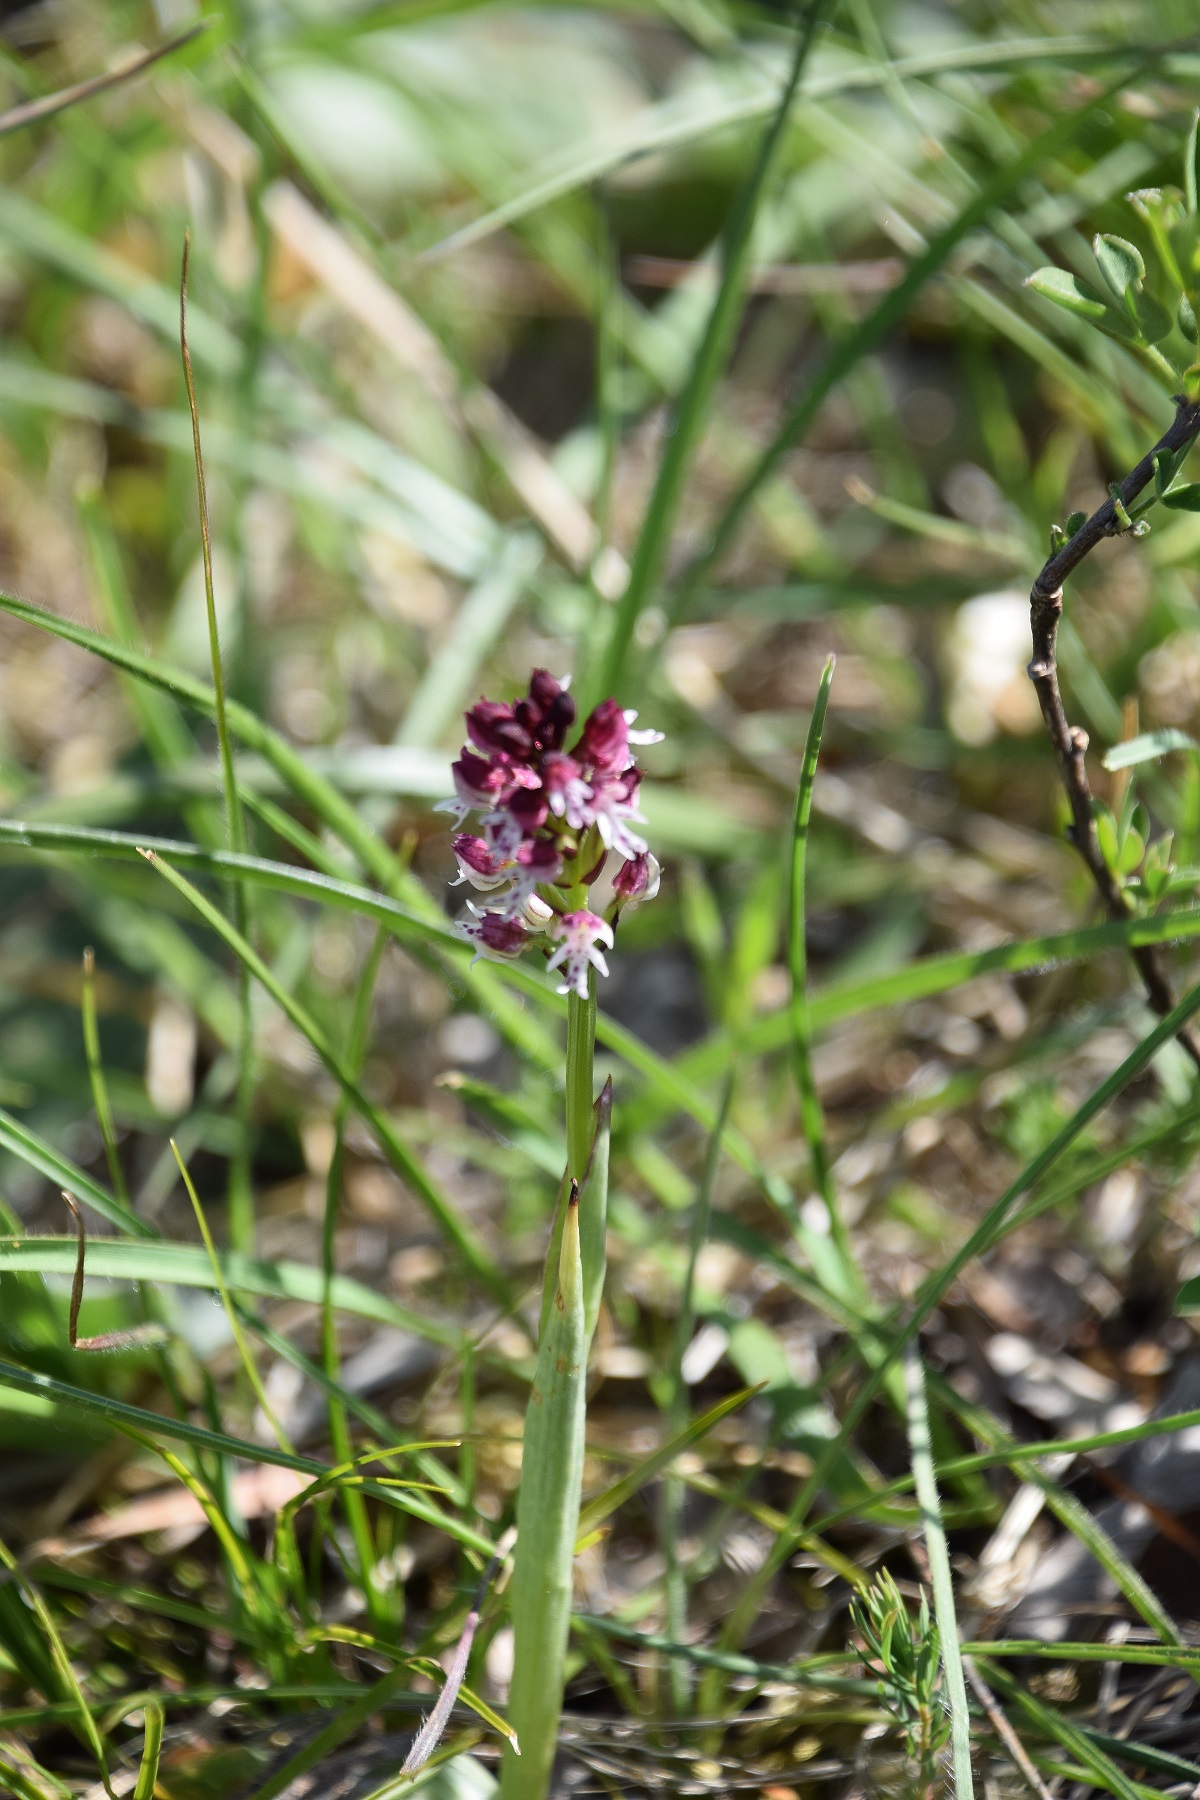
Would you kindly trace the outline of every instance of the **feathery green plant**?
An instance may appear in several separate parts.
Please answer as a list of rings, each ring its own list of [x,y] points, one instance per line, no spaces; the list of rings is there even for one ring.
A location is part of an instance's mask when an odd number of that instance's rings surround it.
[[[950,1738],[950,1719],[941,1686],[941,1650],[938,1630],[930,1615],[927,1598],[922,1593],[914,1619],[889,1572],[884,1568],[865,1592],[851,1600],[851,1619],[864,1648],[866,1665],[877,1677],[877,1695],[904,1735],[914,1793],[926,1800],[936,1791],[940,1756]]]

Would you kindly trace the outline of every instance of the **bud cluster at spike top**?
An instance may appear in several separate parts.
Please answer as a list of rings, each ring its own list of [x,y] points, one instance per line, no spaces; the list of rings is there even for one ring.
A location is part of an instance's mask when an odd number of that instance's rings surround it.
[[[563,976],[558,991],[587,997],[590,967],[607,976],[604,950],[612,947],[614,922],[621,909],[654,897],[659,885],[659,865],[631,826],[643,820],[636,806],[641,775],[629,746],[661,741],[662,733],[630,729],[636,716],[608,698],[592,711],[570,749],[565,747],[576,721],[576,706],[565,685],[543,670],[535,670],[527,694],[512,704],[482,699],[465,714],[469,741],[453,769],[457,798],[440,804],[462,825],[471,813],[481,814],[478,833],[460,831],[453,841],[460,877],[479,892],[481,900],[469,902],[461,927],[485,955],[514,957],[539,940],[548,951],[548,967]],[[604,870],[611,852],[622,860],[612,880],[613,897],[604,917],[587,906],[588,892]]]

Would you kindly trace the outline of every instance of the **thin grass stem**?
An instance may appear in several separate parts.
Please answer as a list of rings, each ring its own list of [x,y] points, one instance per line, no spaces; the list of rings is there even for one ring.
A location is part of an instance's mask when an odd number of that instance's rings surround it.
[[[673,1438],[686,1429],[690,1407],[682,1364],[695,1324],[695,1276],[700,1253],[708,1236],[714,1184],[721,1153],[722,1133],[731,1105],[735,1078],[732,1069],[725,1078],[716,1128],[710,1136],[703,1171],[693,1204],[689,1235],[688,1260],[672,1342],[669,1375],[668,1420]],[[666,1564],[664,1582],[667,1636],[680,1641],[686,1636],[688,1593],[687,1573],[680,1558],[679,1540],[686,1486],[680,1478],[668,1472],[664,1480],[660,1513],[660,1527]],[[692,1684],[686,1663],[677,1659],[669,1662],[669,1679],[672,1702],[677,1716],[685,1716],[692,1703]]]
[[[193,1210],[210,1263],[221,1303],[229,1322],[242,1365],[256,1399],[281,1448],[292,1455],[293,1448],[272,1407],[259,1374],[255,1357],[243,1330],[237,1310],[233,1303],[207,1219],[187,1166],[173,1138],[171,1147]]]
[[[810,0],[799,23],[790,70],[773,117],[723,234],[721,277],[700,344],[695,351],[688,378],[674,408],[666,444],[638,538],[626,587],[619,601],[594,692],[590,692],[584,712],[602,696],[620,691],[625,662],[640,615],[660,578],[688,474],[706,422],[715,388],[727,361],[743,303],[753,251],[754,228],[789,119],[796,92],[824,10],[824,0]]]
[[[95,951],[89,946],[83,951],[81,1015],[86,1059],[95,1112],[103,1144],[114,1195],[121,1206],[132,1209],[117,1143],[111,1104],[100,1051],[95,990]]]
[[[840,1211],[832,1175],[823,1110],[817,1091],[812,1066],[812,1034],[809,1014],[806,927],[806,876],[814,784],[836,660],[831,654],[824,665],[807,732],[793,821],[788,920],[788,961],[791,984],[790,1011],[794,1068],[804,1135],[809,1148],[813,1182],[826,1210],[831,1236],[845,1270],[849,1291],[861,1300],[864,1290],[850,1238]]]
[[[334,1124],[334,1140],[327,1177],[321,1244],[323,1284],[321,1319],[321,1362],[327,1381],[327,1413],[334,1460],[342,1464],[352,1457],[351,1435],[339,1381],[340,1363],[334,1293],[336,1230],[344,1172],[345,1130],[348,1101],[340,1100]],[[376,1556],[366,1505],[360,1492],[347,1488],[340,1496],[359,1562],[358,1576],[375,1630],[387,1632],[394,1620],[374,1575]],[[387,938],[383,926],[377,926],[356,990],[347,1051],[347,1064],[356,1076],[361,1075],[376,980]]]
[[[956,1800],[974,1800],[969,1709],[960,1646],[949,1553],[935,1473],[923,1366],[917,1341],[908,1344],[904,1360],[908,1407],[907,1424],[912,1467],[929,1562],[936,1620],[951,1727],[951,1744]]]

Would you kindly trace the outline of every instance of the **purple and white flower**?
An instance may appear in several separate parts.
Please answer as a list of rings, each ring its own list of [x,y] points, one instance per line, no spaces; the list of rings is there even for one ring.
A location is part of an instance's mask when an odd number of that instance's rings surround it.
[[[609,972],[602,948],[611,948],[614,940],[611,926],[600,916],[586,909],[581,909],[556,918],[549,926],[549,935],[557,941],[558,946],[548,959],[547,968],[551,971],[562,968],[565,979],[556,990],[561,994],[572,992],[587,1000],[589,968],[593,967],[606,978]]]
[[[565,974],[561,991],[587,995],[591,969],[608,974],[603,951],[613,945],[612,926],[622,909],[654,896],[658,889],[659,867],[633,825],[643,821],[637,803],[641,775],[630,746],[661,741],[661,732],[632,730],[637,715],[608,698],[592,710],[570,748],[565,743],[578,715],[566,684],[544,670],[535,670],[526,694],[511,704],[482,698],[465,714],[468,740],[453,767],[456,798],[440,804],[462,826],[472,812],[481,815],[476,832],[460,830],[453,839],[460,883],[467,883],[483,897],[481,904],[470,902],[461,928],[483,953],[510,958],[547,937],[548,966]],[[578,902],[599,877],[611,852],[621,858],[607,920]]]

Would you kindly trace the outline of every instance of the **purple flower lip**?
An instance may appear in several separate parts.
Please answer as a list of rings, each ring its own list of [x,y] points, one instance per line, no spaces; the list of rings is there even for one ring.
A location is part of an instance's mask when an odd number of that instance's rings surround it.
[[[477,941],[482,949],[496,956],[507,958],[515,957],[523,951],[530,939],[530,933],[521,919],[506,917],[498,912],[485,911],[463,922],[461,928],[467,936]]]

